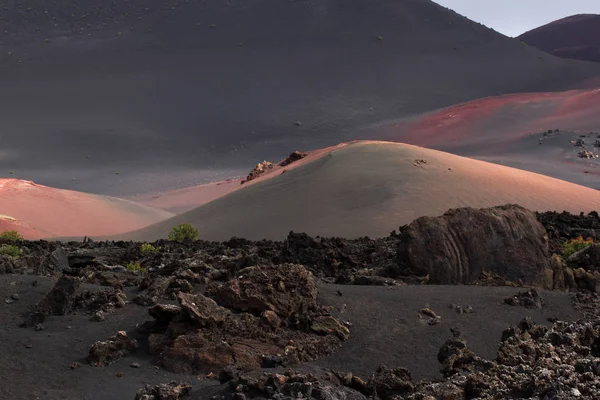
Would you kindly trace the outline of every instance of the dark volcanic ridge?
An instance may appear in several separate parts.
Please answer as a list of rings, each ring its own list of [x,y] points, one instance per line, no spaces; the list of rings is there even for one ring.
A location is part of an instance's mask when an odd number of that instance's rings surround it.
[[[564,18],[550,23],[522,34],[518,37],[521,41],[554,55],[560,57],[596,62],[600,62],[600,15],[596,14],[581,14]]]

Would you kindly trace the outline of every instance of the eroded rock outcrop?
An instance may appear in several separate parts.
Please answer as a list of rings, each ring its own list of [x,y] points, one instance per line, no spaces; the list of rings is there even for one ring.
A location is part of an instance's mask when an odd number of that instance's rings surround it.
[[[272,311],[284,319],[296,314],[302,315],[312,310],[316,309],[317,291],[316,283],[312,274],[304,266],[291,264],[273,266],[254,266],[239,271],[239,277],[228,282],[221,286],[211,286],[207,289],[207,293],[214,298],[222,306],[241,311],[247,311],[259,314],[266,311]]]
[[[155,325],[149,329],[149,342],[151,354],[159,354],[162,365],[172,372],[187,374],[216,373],[229,365],[241,371],[249,371],[262,367],[274,367],[280,365],[292,365],[328,354],[335,350],[350,333],[349,328],[330,315],[328,310],[316,304],[317,292],[314,276],[305,268],[298,265],[285,264],[276,266],[259,266],[243,269],[236,278],[222,284],[210,284],[205,295],[179,292],[177,296],[180,307],[159,304],[151,307],[148,312],[157,319]]]
[[[533,213],[519,206],[508,205],[484,209],[463,208],[451,210],[440,217],[422,217],[410,224],[403,234],[399,252],[400,265],[404,265],[417,275],[428,276],[431,284],[467,284],[475,282],[485,273],[491,273],[510,281],[539,286],[552,286],[552,271],[549,264],[548,243],[545,229],[537,220]]]

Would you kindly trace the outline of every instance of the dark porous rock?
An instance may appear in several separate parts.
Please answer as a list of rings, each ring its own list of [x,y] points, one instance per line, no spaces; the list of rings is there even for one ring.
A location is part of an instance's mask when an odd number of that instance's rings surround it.
[[[575,268],[582,268],[588,271],[600,271],[600,243],[593,243],[585,248],[574,253],[570,255],[567,259],[567,263],[570,267]]]
[[[396,284],[396,282],[394,279],[388,278],[381,276],[363,275],[359,275],[354,277],[353,282],[356,285],[384,286],[392,286]]]
[[[123,308],[126,304],[127,298],[124,292],[118,289],[110,289],[108,290],[96,291],[84,290],[76,294],[73,304],[72,311],[82,311],[88,313],[93,314],[99,311],[103,312],[107,314],[113,312],[115,308]]]
[[[58,247],[51,253],[48,260],[48,264],[50,269],[56,272],[62,272],[70,268],[69,261],[66,251],[62,247]]]
[[[172,372],[190,375],[195,374],[195,375],[218,371],[222,368],[235,363],[231,346],[227,342],[221,341],[213,341],[208,339],[198,331],[176,337],[171,346],[163,350],[161,362],[167,370]]]
[[[4,255],[0,255],[0,274],[9,274],[13,273],[17,269],[15,263],[16,265],[16,260],[12,257]]]
[[[510,297],[504,299],[504,303],[511,306],[520,306],[531,309],[540,309],[544,306],[544,301],[536,289],[531,289],[524,292],[520,292]]]
[[[456,329],[451,329],[453,337],[447,340],[444,345],[440,349],[437,358],[442,365],[441,371],[446,377],[464,371],[470,371],[478,358],[467,346],[466,340],[461,337],[461,333]]]
[[[179,302],[181,306],[182,312],[189,316],[189,318],[200,326],[214,326],[223,323],[229,315],[231,313],[227,309],[218,305],[215,301],[200,294],[194,295],[179,292],[177,296]]]
[[[80,286],[81,281],[77,278],[65,275],[62,275],[50,291],[36,306],[38,312],[40,312],[46,315],[57,315],[55,316],[67,315],[72,310],[77,297],[77,292]]]
[[[176,319],[180,315],[181,309],[179,306],[167,304],[156,304],[148,309],[149,315],[156,319],[157,322],[167,324]]]
[[[286,399],[329,400],[367,400],[364,395],[348,387],[327,381],[321,381],[315,376],[292,370],[286,370],[285,372],[279,373],[246,374],[229,381],[228,389],[222,394],[212,398],[216,400],[255,399]]]
[[[385,365],[381,365],[377,369],[370,377],[367,385],[373,392],[383,400],[397,398],[394,396],[400,396],[409,394],[413,392],[415,388],[415,384],[413,382],[411,373],[406,368],[389,368]]]
[[[274,164],[268,161],[262,161],[264,162],[259,162],[250,172],[244,181],[243,179],[241,183],[242,184],[255,179],[261,176],[274,168]]]
[[[133,300],[134,303],[139,305],[148,306],[155,304],[161,299],[165,297],[172,278],[161,276],[148,276],[143,279],[139,286],[141,292],[136,295]]]
[[[219,372],[219,382],[222,384],[238,378],[242,375],[243,371],[238,367],[234,365],[230,365],[225,367]]]
[[[281,326],[281,320],[277,314],[273,311],[269,310],[262,312],[260,319],[261,323],[263,326],[275,331]]]
[[[207,294],[212,297],[222,306],[241,311],[248,311],[259,314],[269,310],[273,311],[283,318],[287,318],[294,314],[305,315],[308,311],[316,309],[317,289],[315,280],[311,272],[301,265],[286,264],[271,266],[256,266],[243,269],[238,273],[239,277],[228,282],[222,286],[213,285],[207,288]]]
[[[399,264],[410,269],[415,275],[428,276],[430,284],[467,284],[475,282],[486,272],[496,275],[506,280],[537,286],[552,287],[552,282],[548,282],[548,273],[551,269],[549,263],[548,239],[544,228],[537,220],[535,214],[517,205],[508,205],[483,209],[463,208],[451,210],[440,217],[422,217],[412,222],[403,233],[399,249]]]
[[[339,320],[331,316],[320,316],[315,319],[312,323],[310,329],[315,332],[324,335],[333,334],[337,336],[341,339],[346,340],[350,333],[349,329],[345,326],[341,324]]]
[[[98,267],[96,266],[119,265],[128,250],[124,247],[114,246],[108,246],[100,244],[99,247],[85,248],[76,249],[68,253],[68,263],[71,268],[84,268],[89,266]]]
[[[297,161],[307,156],[309,154],[306,152],[295,151],[291,153],[290,154],[290,155],[280,162],[278,165],[284,167]]]
[[[118,331],[116,335],[105,341],[99,341],[94,343],[90,349],[87,359],[91,366],[106,366],[124,357],[135,350],[139,347],[138,342],[134,339],[129,338],[126,332],[122,331]]]
[[[153,386],[147,384],[143,389],[139,389],[134,400],[179,400],[184,398],[188,395],[192,388],[192,386],[186,383],[171,382],[167,384],[161,384]]]

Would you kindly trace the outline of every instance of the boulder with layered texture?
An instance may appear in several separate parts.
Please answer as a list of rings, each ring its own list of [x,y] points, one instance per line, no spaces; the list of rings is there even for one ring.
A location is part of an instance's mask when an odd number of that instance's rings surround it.
[[[553,274],[549,261],[548,237],[545,229],[537,220],[535,214],[517,205],[507,205],[490,208],[480,209],[467,208],[453,209],[439,217],[422,217],[411,223],[405,231],[399,249],[400,267],[410,269],[418,275],[429,276],[429,282],[433,284],[465,284],[474,283],[485,273],[496,275],[508,281],[519,282],[528,285],[552,287]]]

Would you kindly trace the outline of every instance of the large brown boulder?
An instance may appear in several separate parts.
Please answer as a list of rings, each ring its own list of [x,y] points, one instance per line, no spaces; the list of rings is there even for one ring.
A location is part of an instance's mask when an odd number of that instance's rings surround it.
[[[207,293],[214,298],[221,306],[241,311],[247,311],[259,314],[265,311],[273,311],[283,318],[287,318],[295,313],[302,315],[309,311],[317,308],[317,289],[314,277],[303,265],[283,264],[274,266],[256,266],[245,268],[238,273],[238,278],[232,280],[220,287],[213,286],[208,288]]]
[[[549,261],[548,239],[545,229],[537,220],[535,214],[517,205],[507,205],[490,208],[480,209],[467,208],[453,209],[439,217],[421,217],[410,224],[404,233],[399,250],[399,258],[400,270],[408,268],[418,275],[424,276],[429,275],[429,282],[433,284],[469,284],[479,279],[483,273],[493,274],[509,281],[552,288],[552,271]]]

